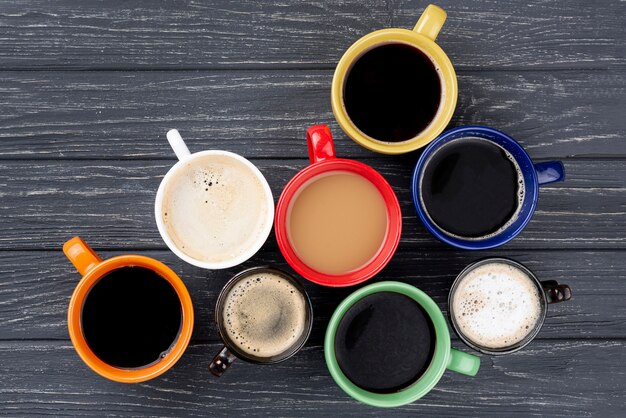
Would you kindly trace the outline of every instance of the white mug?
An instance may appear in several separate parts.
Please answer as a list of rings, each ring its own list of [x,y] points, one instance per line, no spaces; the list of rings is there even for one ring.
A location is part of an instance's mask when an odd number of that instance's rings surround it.
[[[168,141],[179,161],[168,171],[162,180],[158,189],[155,202],[155,217],[158,229],[162,238],[171,251],[183,260],[197,267],[208,269],[223,269],[232,267],[242,263],[250,258],[260,249],[267,239],[272,228],[274,215],[274,201],[269,184],[258,168],[245,158],[235,153],[219,150],[208,150],[191,154],[177,130],[173,129],[167,132]],[[225,156],[243,163],[259,181],[265,193],[266,217],[262,230],[257,239],[247,248],[235,257],[215,262],[195,259],[181,250],[170,236],[162,218],[162,208],[165,190],[168,183],[178,172],[184,166],[206,156]]]

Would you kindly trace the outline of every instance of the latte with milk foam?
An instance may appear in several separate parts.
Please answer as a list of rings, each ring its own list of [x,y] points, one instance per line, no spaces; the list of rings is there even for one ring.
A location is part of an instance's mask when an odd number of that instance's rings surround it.
[[[480,265],[463,276],[457,284],[451,303],[451,311],[458,330],[466,338],[475,344],[490,349],[500,349],[510,347],[523,340],[526,336],[534,331],[542,316],[542,301],[536,281],[524,271],[513,265],[502,262],[493,262]]]
[[[240,351],[252,356],[266,358],[282,355],[300,341],[302,336],[307,330],[308,318],[308,305],[304,295],[290,281],[279,275],[267,272],[251,274],[243,278],[232,287],[223,302],[222,321],[223,328],[231,342],[235,344]]]
[[[244,162],[228,155],[214,154],[193,158],[176,171],[165,186],[161,211],[161,217],[167,233],[177,248],[188,256],[202,262],[221,262],[233,259],[246,253],[255,246],[268,229],[268,192],[260,179]]]

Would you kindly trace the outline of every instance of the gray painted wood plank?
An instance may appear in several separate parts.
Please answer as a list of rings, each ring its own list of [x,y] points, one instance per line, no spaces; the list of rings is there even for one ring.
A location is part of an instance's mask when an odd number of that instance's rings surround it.
[[[538,338],[563,338],[576,339],[599,338],[626,338],[626,257],[624,251],[551,251],[505,250],[480,252],[476,253],[450,250],[432,251],[400,249],[386,268],[375,278],[369,281],[396,280],[409,283],[423,290],[433,298],[446,313],[447,307],[447,294],[454,278],[468,263],[487,256],[506,256],[524,263],[542,280],[555,280],[572,286],[574,297],[570,302],[550,306],[549,316]],[[0,290],[0,340],[23,339],[68,339],[66,316],[69,299],[80,277],[61,251],[59,242],[58,251],[26,252],[0,251],[0,277],[4,278]],[[175,270],[187,285],[194,303],[196,318],[193,341],[218,341],[219,337],[214,324],[214,305],[222,287],[230,277],[245,268],[265,264],[275,265],[293,272],[276,249],[265,248],[243,265],[222,271],[206,271],[185,263],[168,251],[133,251],[162,261]],[[319,286],[303,280],[314,306],[314,326],[310,341],[315,344],[321,344],[328,320],[341,300],[358,287],[338,289]],[[101,257],[107,258],[124,252],[99,251]],[[82,237],[97,247],[99,238]]]
[[[40,161],[0,161],[0,249],[55,249],[71,235],[78,234],[97,238],[100,247],[112,249],[130,248],[164,249],[153,216],[153,203],[160,180],[171,166],[171,161],[67,161],[44,160]],[[535,216],[523,233],[506,245],[506,248],[555,248],[559,249],[590,248],[626,248],[626,166],[622,160],[567,160],[565,164],[569,176],[566,182],[542,187]],[[401,245],[410,248],[445,248],[426,231],[417,217],[408,190],[414,162],[408,158],[378,158],[364,161],[381,172],[395,189],[402,207],[404,221]],[[307,160],[264,160],[253,160],[269,180],[276,200],[284,186],[295,173],[307,165]],[[272,237],[266,245],[276,247],[275,241]]]
[[[315,325],[307,348],[288,363],[266,368],[239,363],[218,382],[207,374],[206,364],[219,347],[211,310],[222,285],[241,268],[268,263],[286,267],[273,239],[243,267],[209,273],[178,260],[160,241],[151,213],[157,184],[174,159],[163,137],[168,127],[180,128],[192,149],[225,148],[252,157],[269,178],[276,197],[290,177],[305,164],[304,129],[314,123],[331,122],[340,155],[363,159],[386,175],[398,193],[404,212],[404,235],[397,255],[375,280],[402,280],[424,289],[445,311],[447,290],[458,271],[472,260],[491,255],[509,256],[526,264],[544,279],[557,279],[574,287],[574,300],[553,307],[539,338],[520,353],[501,358],[483,356],[482,369],[476,380],[446,373],[440,385],[420,403],[386,412],[390,416],[476,415],[621,416],[626,402],[626,286],[626,179],[626,123],[622,113],[626,103],[626,2],[532,1],[522,4],[513,0],[440,2],[451,13],[439,40],[459,71],[460,101],[451,126],[470,123],[494,125],[516,137],[536,159],[567,158],[568,182],[543,188],[536,216],[522,236],[500,250],[474,253],[448,249],[428,235],[415,216],[406,187],[417,154],[391,158],[370,153],[349,141],[333,121],[328,100],[332,69],[347,46],[367,32],[384,27],[411,27],[426,3],[413,0],[300,2],[291,0],[254,3],[228,0],[151,2],[47,1],[0,0],[0,133],[0,397],[0,414],[16,415],[311,416],[381,416],[384,412],[354,403],[335,386],[325,370],[321,347],[325,326],[337,303],[355,289],[330,289],[306,283],[315,305]],[[94,376],[78,359],[68,341],[65,310],[78,276],[59,249],[64,240],[79,233],[106,257],[132,251],[162,259],[180,273],[191,291],[197,317],[192,346],[175,369],[155,381],[126,387]],[[453,345],[468,351],[456,338]]]
[[[177,416],[377,416],[522,416],[537,415],[555,417],[588,416],[616,417],[623,416],[623,406],[626,401],[626,346],[624,341],[601,340],[587,341],[536,341],[520,352],[504,357],[482,357],[481,369],[475,379],[446,372],[437,386],[426,396],[413,404],[389,410],[376,409],[355,402],[336,386],[326,370],[320,345],[309,345],[287,362],[272,366],[261,366],[237,362],[219,381],[208,373],[206,366],[212,355],[221,347],[217,344],[192,345],[173,369],[153,381],[132,385],[110,382],[94,374],[82,364],[68,342],[0,343],[0,407],[6,414],[28,416],[36,414],[48,415]]]
[[[113,159],[174,158],[163,136],[168,128],[178,127],[188,141],[191,149],[222,148],[243,152],[256,157],[296,158],[306,156],[304,133],[307,127],[316,123],[331,123],[340,155],[355,158],[376,156],[349,140],[336,124],[330,108],[331,70],[267,71],[115,72],[0,72],[0,159],[83,158]],[[573,157],[626,157],[626,121],[621,113],[626,103],[626,71],[592,72],[566,71],[549,73],[531,71],[527,72],[465,72],[459,74],[459,103],[450,127],[466,124],[486,124],[503,130],[524,144],[534,158]]]
[[[32,0],[26,5],[18,0],[3,0],[0,7],[0,67],[11,69],[36,68],[198,68],[334,66],[345,49],[358,38],[371,31],[394,26],[412,29],[428,1],[385,1],[331,0],[305,3],[295,0],[244,2],[230,0],[157,2],[142,0],[129,4],[122,1],[60,1]],[[619,1],[591,2],[581,0],[529,1],[522,4],[513,0],[490,2],[475,0],[460,2],[442,0],[437,3],[448,11],[449,17],[439,40],[458,68],[509,68],[532,67],[565,68],[604,68],[623,65],[625,61],[624,3]]]

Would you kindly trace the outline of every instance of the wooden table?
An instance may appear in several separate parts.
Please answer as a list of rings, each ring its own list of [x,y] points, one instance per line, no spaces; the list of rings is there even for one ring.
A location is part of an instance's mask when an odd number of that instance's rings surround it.
[[[450,126],[481,123],[502,129],[522,143],[536,161],[563,159],[568,181],[543,187],[534,219],[520,236],[499,250],[480,252],[457,251],[436,241],[418,221],[408,193],[409,178],[418,153],[395,157],[373,154],[350,141],[334,122],[328,97],[334,66],[345,49],[360,36],[385,26],[411,28],[427,3],[420,1],[329,0],[310,2],[291,0],[95,1],[0,0],[0,415],[143,415],[396,416],[473,415],[624,416],[626,400],[626,199],[625,2],[619,1],[557,0],[440,1],[450,15],[438,40],[457,68],[460,92],[457,110]],[[305,349],[289,361],[276,366],[257,366],[238,362],[219,380],[209,375],[206,364],[221,346],[213,323],[213,305],[223,284],[241,268],[269,263],[286,268],[273,234],[260,252],[242,266],[222,271],[203,271],[181,261],[167,250],[158,234],[152,211],[157,185],[175,159],[164,137],[168,128],[178,127],[193,152],[210,148],[231,150],[250,158],[267,176],[276,198],[287,181],[307,164],[305,129],[313,123],[330,123],[339,155],[362,160],[384,173],[403,204],[404,232],[396,256],[375,280],[399,280],[418,286],[434,298],[445,312],[447,291],[456,274],[471,261],[489,255],[506,255],[527,264],[541,279],[554,279],[571,284],[575,298],[569,303],[553,306],[540,336],[523,351],[504,357],[482,356],[481,370],[475,379],[447,372],[437,387],[423,399],[405,407],[385,411],[358,404],[337,388],[326,370],[321,345],[326,324],[337,303],[354,289],[331,289],[307,284],[315,309],[315,328]],[[127,253],[145,254],[166,262],[185,280],[194,301],[197,319],[192,344],[175,367],[157,380],[135,385],[115,384],[94,374],[79,360],[68,339],[66,307],[79,276],[61,252],[62,242],[79,234],[104,257]],[[456,337],[453,346],[469,351]]]

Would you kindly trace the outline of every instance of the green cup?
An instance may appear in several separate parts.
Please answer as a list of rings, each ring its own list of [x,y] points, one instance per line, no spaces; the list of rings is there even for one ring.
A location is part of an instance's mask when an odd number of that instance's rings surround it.
[[[331,375],[340,388],[353,398],[366,404],[379,407],[396,407],[412,403],[427,394],[438,382],[446,369],[470,376],[475,376],[480,366],[480,358],[451,348],[450,335],[446,321],[441,311],[435,302],[422,291],[408,284],[390,281],[368,285],[356,291],[350,295],[338,306],[330,320],[326,333],[324,347],[325,360]],[[415,382],[409,386],[395,393],[378,393],[367,391],[357,386],[348,379],[342,371],[335,356],[334,346],[335,336],[339,325],[345,314],[356,302],[365,297],[378,292],[396,292],[409,297],[416,301],[429,316],[435,331],[435,347],[431,362],[425,373]]]

